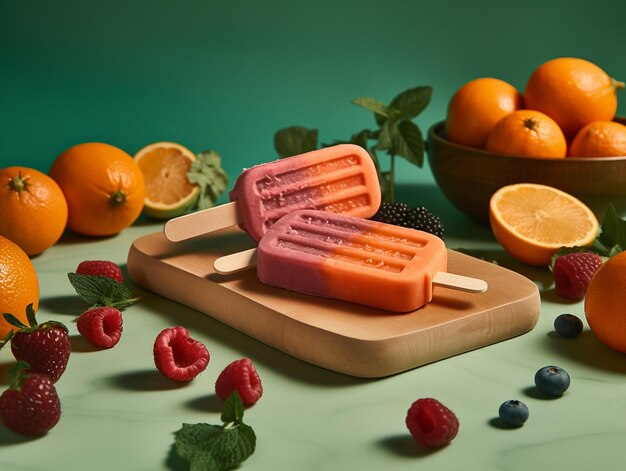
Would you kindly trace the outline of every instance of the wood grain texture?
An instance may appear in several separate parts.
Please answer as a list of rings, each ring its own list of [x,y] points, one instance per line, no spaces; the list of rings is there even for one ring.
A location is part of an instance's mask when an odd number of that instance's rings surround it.
[[[134,241],[128,255],[128,270],[132,279],[142,287],[202,312],[242,332],[301,360],[348,375],[360,377],[381,377],[394,374],[516,336],[531,330],[539,319],[540,301],[538,289],[530,280],[514,272],[454,251],[449,251],[448,271],[485,280],[489,286],[488,291],[480,294],[466,293],[438,287],[434,291],[433,301],[419,310],[403,315],[340,301],[309,296],[263,285],[257,280],[255,270],[249,270],[226,276],[217,274],[212,266],[216,258],[253,247],[255,242],[237,228],[221,230],[209,237],[173,244],[160,233],[149,234]]]

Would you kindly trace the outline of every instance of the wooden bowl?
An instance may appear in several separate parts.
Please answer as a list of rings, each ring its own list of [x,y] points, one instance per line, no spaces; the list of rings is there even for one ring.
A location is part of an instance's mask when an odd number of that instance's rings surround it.
[[[452,204],[476,221],[484,225],[489,225],[489,201],[493,193],[503,186],[518,183],[538,183],[558,188],[580,199],[592,210],[601,222],[609,202],[612,202],[622,218],[626,215],[626,157],[586,158],[576,158],[556,159],[505,155],[459,145],[447,140],[445,132],[445,121],[433,125],[428,132],[428,160],[435,179],[442,191]],[[626,124],[626,118],[616,118],[616,121]]]

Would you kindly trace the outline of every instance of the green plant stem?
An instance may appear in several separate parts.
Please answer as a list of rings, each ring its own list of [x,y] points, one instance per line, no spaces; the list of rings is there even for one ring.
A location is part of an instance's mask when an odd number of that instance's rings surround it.
[[[390,157],[390,176],[389,180],[390,186],[390,194],[391,202],[395,202],[395,156],[393,153]]]

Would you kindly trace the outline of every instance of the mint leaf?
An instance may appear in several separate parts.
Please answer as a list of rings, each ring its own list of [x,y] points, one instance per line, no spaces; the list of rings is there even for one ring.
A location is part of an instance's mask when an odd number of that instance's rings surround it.
[[[228,470],[238,466],[254,453],[256,445],[256,435],[251,427],[243,423],[244,406],[239,395],[235,390],[224,403],[221,419],[224,424],[220,426],[202,423],[194,424],[183,424],[181,429],[175,433],[175,447],[178,455],[188,462],[191,470]]]
[[[352,103],[374,113],[378,116],[388,119],[395,119],[401,114],[400,110],[393,107],[387,105],[375,99],[367,97],[359,97],[352,100]]]
[[[613,204],[611,202],[607,209],[601,225],[600,233],[593,245],[594,250],[597,250],[599,254],[609,257],[623,250],[623,247],[626,247],[626,222],[620,218]]]
[[[418,126],[411,121],[407,120],[403,120],[398,125],[399,136],[396,143],[397,151],[396,155],[401,156],[411,163],[421,168],[423,165],[425,145],[421,131]]]
[[[228,397],[224,403],[222,412],[221,417],[222,422],[226,424],[233,423],[242,423],[244,412],[244,406],[240,396],[237,391],[233,391]]]
[[[83,300],[92,307],[105,306],[111,306],[123,310],[136,302],[138,298],[132,298],[132,293],[125,285],[107,277],[96,275],[87,275],[72,273],[68,273],[69,280],[79,296]]]
[[[293,126],[281,129],[274,134],[274,146],[280,158],[288,157],[311,151],[316,150],[318,145],[318,129],[310,129],[300,126]]]
[[[221,426],[199,423],[197,424],[183,424],[182,428],[175,433],[175,445],[178,455],[189,463],[190,471],[216,471],[233,469],[239,465],[255,452],[256,438],[253,429],[244,423],[231,428]]]
[[[192,162],[190,170],[187,174],[188,180],[192,183],[198,184],[200,188],[200,194],[194,210],[203,210],[214,206],[217,200],[226,189],[228,184],[228,177],[221,165],[221,157],[218,151],[207,150],[200,153],[196,156],[196,161]]]
[[[397,109],[401,112],[402,118],[407,119],[415,118],[417,116],[427,107],[431,99],[433,89],[429,86],[419,86],[404,91],[395,97],[391,102],[390,107]]]

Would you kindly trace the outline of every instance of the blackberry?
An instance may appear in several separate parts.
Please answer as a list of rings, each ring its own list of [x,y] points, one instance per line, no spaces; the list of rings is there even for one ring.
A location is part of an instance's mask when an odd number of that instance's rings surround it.
[[[438,217],[426,208],[422,206],[414,208],[409,208],[407,204],[400,202],[383,202],[377,212],[371,219],[377,221],[400,226],[428,232],[443,239],[444,231],[443,225]]]
[[[444,227],[439,218],[423,206],[420,206],[409,210],[407,220],[404,226],[430,233],[442,239],[444,235]]]
[[[383,202],[377,212],[372,218],[373,220],[394,225],[403,226],[407,218],[409,208],[405,203],[399,202]]]

